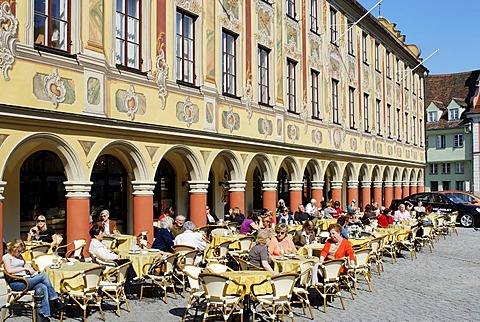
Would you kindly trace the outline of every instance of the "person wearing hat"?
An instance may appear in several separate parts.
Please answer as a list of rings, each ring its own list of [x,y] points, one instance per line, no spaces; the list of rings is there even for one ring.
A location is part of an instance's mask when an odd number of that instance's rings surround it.
[[[347,208],[347,213],[350,214],[356,214],[356,208],[357,210],[356,204],[356,200],[354,199],[352,199],[351,203]]]

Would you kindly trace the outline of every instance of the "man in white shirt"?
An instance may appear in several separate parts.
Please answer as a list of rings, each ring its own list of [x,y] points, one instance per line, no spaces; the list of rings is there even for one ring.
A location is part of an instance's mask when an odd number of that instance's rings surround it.
[[[305,212],[309,214],[311,216],[315,216],[317,211],[316,202],[317,202],[316,199],[312,198],[310,202],[310,203],[307,204],[305,208]]]
[[[200,232],[195,232],[195,224],[190,221],[186,221],[183,226],[185,230],[182,234],[177,235],[174,241],[175,246],[180,244],[192,246],[201,251],[205,250],[206,246],[206,242],[203,238],[203,234]]]
[[[400,204],[397,211],[396,210],[393,217],[395,222],[400,223],[398,222],[409,220],[411,219],[409,211],[407,210],[404,204]]]

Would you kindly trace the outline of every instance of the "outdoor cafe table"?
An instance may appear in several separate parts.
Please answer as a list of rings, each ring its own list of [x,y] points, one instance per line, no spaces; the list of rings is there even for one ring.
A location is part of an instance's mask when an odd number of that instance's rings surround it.
[[[229,248],[239,248],[239,244],[236,241],[241,238],[246,236],[247,235],[239,234],[233,234],[229,233],[228,235],[220,235],[212,236],[212,244],[211,242],[212,247],[215,247],[220,244],[227,241],[231,242]]]
[[[321,226],[321,230],[327,230],[329,225],[337,223],[337,219],[321,219],[316,222],[316,227]]]
[[[266,271],[247,270],[249,271],[229,271],[219,274],[221,275],[230,278],[239,284],[246,286],[246,294],[250,294],[251,285],[259,283],[265,280],[269,277],[274,275],[273,273]],[[227,293],[232,294],[236,294],[241,289],[236,285],[232,283],[227,287]],[[271,293],[272,291],[268,283],[261,286],[263,289],[257,287],[256,290],[257,293]]]
[[[312,252],[313,256],[318,256],[319,258],[321,250],[324,248],[324,244],[318,243],[311,243],[313,244],[306,245],[298,249],[297,252],[298,255],[307,255],[308,253],[308,249],[312,249]]]
[[[31,254],[29,250],[33,247],[46,245],[50,245],[50,243],[42,242],[24,242],[25,246],[25,250],[23,254],[22,252],[23,259],[27,262],[32,261]],[[50,248],[48,252],[48,253],[52,253],[52,249]]]
[[[319,259],[318,257],[314,257],[308,258],[307,256],[299,255],[293,256],[272,256],[271,258],[274,264],[274,270],[281,273],[288,272],[298,272],[301,264],[307,261],[318,261]]]
[[[124,234],[114,234],[110,236],[116,239],[116,248],[120,251],[127,251],[131,249],[132,241],[136,244],[136,236],[132,235]]]
[[[373,238],[365,237],[362,237],[358,238],[349,238],[348,240],[352,246],[359,246],[370,242]]]
[[[60,292],[60,283],[63,278],[70,277],[80,272],[99,266],[98,264],[86,262],[63,262],[60,268],[52,268],[48,266],[46,267],[44,272],[49,278],[56,292]],[[83,285],[83,280],[81,276],[78,277],[69,281],[70,286],[74,289]]]
[[[156,250],[143,250],[143,252],[134,253],[130,253],[130,251],[119,251],[119,257],[124,259],[128,259],[132,261],[132,266],[138,276],[142,276],[143,272],[142,269],[144,265],[148,263],[153,262],[155,258],[166,253]]]

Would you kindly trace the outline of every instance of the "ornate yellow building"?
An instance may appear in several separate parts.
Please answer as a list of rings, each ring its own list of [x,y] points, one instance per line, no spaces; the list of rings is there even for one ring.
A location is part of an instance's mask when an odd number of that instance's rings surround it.
[[[4,238],[9,240],[27,229],[36,214],[44,213],[56,228],[65,232],[68,241],[88,236],[89,214],[95,218],[99,210],[107,207],[124,232],[133,233],[151,229],[156,213],[172,205],[177,213],[188,214],[197,225],[205,224],[205,207],[210,205],[220,218],[229,207],[238,206],[245,212],[262,207],[273,209],[281,197],[292,210],[311,198],[339,200],[344,207],[354,198],[363,206],[374,201],[388,206],[392,199],[423,190],[425,157],[424,144],[424,75],[427,70],[422,66],[418,46],[405,44],[405,38],[388,20],[375,18],[355,0],[321,0],[158,0],[0,1],[0,223]]]

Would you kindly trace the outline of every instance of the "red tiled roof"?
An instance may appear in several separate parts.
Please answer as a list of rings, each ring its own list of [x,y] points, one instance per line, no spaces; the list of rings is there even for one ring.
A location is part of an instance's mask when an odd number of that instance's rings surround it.
[[[479,78],[480,74],[480,70],[450,74],[430,75],[426,78],[425,99],[425,105],[427,108],[432,101],[436,101],[443,102],[444,106],[448,106],[452,99],[455,99],[458,103],[462,102],[462,106],[466,106],[468,108],[472,108],[469,105],[471,99],[475,94],[477,87],[476,82]]]

